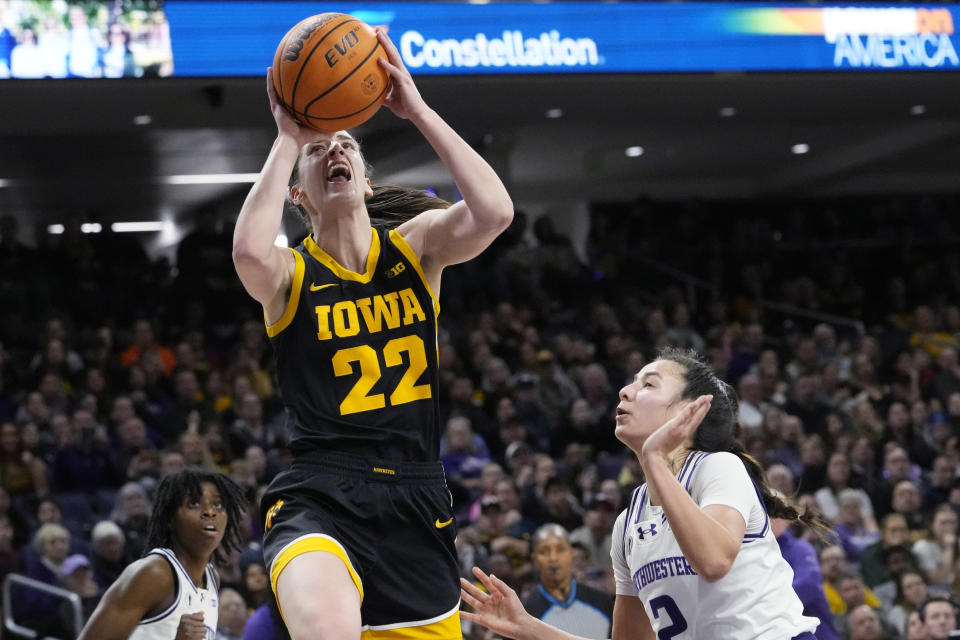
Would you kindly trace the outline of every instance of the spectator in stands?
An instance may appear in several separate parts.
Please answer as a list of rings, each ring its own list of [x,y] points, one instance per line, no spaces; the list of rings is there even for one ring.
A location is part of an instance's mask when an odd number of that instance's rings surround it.
[[[927,640],[945,640],[957,627],[957,620],[960,615],[957,604],[953,596],[946,594],[929,595],[918,608],[920,618],[923,622]]]
[[[45,496],[48,492],[48,486],[46,476],[46,467],[42,461],[23,449],[19,430],[13,422],[3,422],[0,426],[0,486],[4,487],[11,497],[15,499],[22,496]]]
[[[782,518],[771,518],[770,523],[772,531],[776,538],[783,557],[793,570],[792,586],[803,604],[803,615],[820,619],[820,624],[814,634],[817,640],[840,640],[833,626],[833,616],[826,600],[823,577],[821,573],[816,551],[811,543],[801,538],[794,536],[789,527],[790,522]]]
[[[595,494],[587,504],[583,517],[583,525],[570,533],[569,538],[570,542],[581,544],[587,550],[589,562],[596,567],[612,570],[612,562],[610,554],[610,547],[612,539],[611,532],[616,516],[613,505],[604,494]]]
[[[834,519],[834,530],[850,564],[855,567],[859,567],[859,561],[864,549],[879,540],[879,533],[869,530],[861,513],[862,504],[860,495],[856,490],[847,488],[840,491],[837,497],[839,511]]]
[[[870,493],[873,503],[876,515],[881,518],[894,510],[892,502],[895,487],[899,482],[910,479],[910,472],[911,464],[906,450],[896,444],[885,449],[883,470],[879,481]]]
[[[531,615],[563,631],[585,638],[609,638],[612,626],[613,596],[578,583],[571,575],[573,554],[568,533],[562,526],[551,523],[541,526],[534,535],[532,557],[539,574],[539,583],[535,591],[523,601],[524,607]]]
[[[5,513],[0,513],[0,584],[8,573],[19,573],[23,572],[24,566],[23,558],[14,545],[14,539],[15,531],[9,515]]]
[[[53,586],[59,586],[64,575],[64,564],[70,548],[70,533],[62,526],[50,523],[40,526],[34,538],[33,545],[35,553],[27,557],[25,576]],[[58,602],[54,597],[39,591],[32,590],[24,593],[17,608],[25,626],[37,630],[40,634],[58,633]]]
[[[885,640],[886,636],[879,616],[876,610],[865,604],[861,604],[854,608],[848,616],[849,640]]]
[[[133,557],[139,557],[144,550],[149,523],[151,504],[146,491],[138,482],[128,482],[122,486],[118,492],[114,508],[110,515],[110,519],[121,527],[125,537],[129,555]]]
[[[248,608],[239,592],[231,588],[221,588],[219,595],[219,607],[216,640],[239,640],[243,635],[248,616]],[[272,594],[268,594],[268,599],[273,599]],[[266,606],[266,601],[261,606]]]
[[[145,360],[149,360],[151,356],[155,358],[164,376],[169,376],[173,373],[176,362],[174,354],[169,348],[158,343],[155,337],[155,330],[150,321],[143,319],[137,321],[134,326],[132,343],[120,353],[120,364],[126,370],[136,363],[143,364]]]
[[[884,555],[884,549],[898,545],[904,545],[910,543],[909,530],[905,519],[901,514],[891,513],[884,517],[881,524],[881,540],[865,548],[860,560],[860,571],[867,586],[873,587],[892,579],[885,566]]]
[[[903,515],[907,522],[911,539],[915,541],[921,538],[926,530],[926,523],[922,511],[922,499],[919,488],[912,480],[902,480],[895,485],[891,503],[894,512]]]
[[[929,526],[923,538],[913,544],[912,551],[928,583],[932,586],[951,590],[958,576],[957,565],[960,560],[958,553],[958,519],[956,511],[948,504],[943,504],[936,508]]]
[[[909,615],[919,607],[929,594],[928,586],[921,573],[913,571],[907,571],[902,574],[897,582],[897,594],[892,607],[888,610],[887,619],[891,626],[902,636],[906,635]]]
[[[838,498],[841,491],[850,490],[857,498],[860,504],[860,513],[863,520],[863,526],[868,530],[877,532],[878,528],[870,499],[865,491],[851,486],[851,469],[848,455],[841,451],[835,451],[830,455],[826,472],[826,484],[814,493],[818,508],[823,516],[831,521],[835,521],[840,511],[840,506]]]
[[[125,554],[125,537],[121,528],[115,522],[108,520],[102,520],[94,525],[90,534],[90,555],[93,576],[98,585],[104,590],[116,581],[123,569],[129,562],[130,558]]]
[[[75,554],[67,557],[63,564],[63,573],[60,586],[79,596],[81,603],[81,621],[85,623],[96,608],[102,596],[104,590],[95,580],[90,561],[85,555]],[[61,601],[58,611],[60,627],[71,631],[71,635],[62,637],[74,637],[73,633],[77,631],[72,623],[73,617],[73,608]]]

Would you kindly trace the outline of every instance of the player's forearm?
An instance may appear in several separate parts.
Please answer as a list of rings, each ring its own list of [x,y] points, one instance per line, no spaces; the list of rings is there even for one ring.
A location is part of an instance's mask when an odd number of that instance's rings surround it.
[[[234,232],[233,241],[234,259],[255,259],[266,260],[272,250],[276,238],[281,226],[284,202],[286,196],[288,182],[299,152],[296,141],[280,135],[275,141],[257,180],[247,195],[238,218]]]
[[[735,560],[741,540],[734,540],[730,532],[720,523],[702,510],[677,480],[665,459],[660,456],[651,456],[644,459],[643,465],[648,484],[659,496],[675,537],[687,561],[700,576],[709,582],[715,581],[725,575]]]
[[[513,203],[503,183],[492,167],[433,110],[427,109],[422,112],[411,116],[411,120],[429,143],[452,176],[478,227],[492,230],[507,228],[513,216]]]
[[[517,635],[516,640],[585,640],[583,637],[576,636],[556,628],[528,614],[521,626],[521,633]]]

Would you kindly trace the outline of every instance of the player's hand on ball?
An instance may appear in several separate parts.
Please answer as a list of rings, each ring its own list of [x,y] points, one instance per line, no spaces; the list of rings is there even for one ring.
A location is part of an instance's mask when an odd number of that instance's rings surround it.
[[[521,634],[523,621],[528,615],[524,609],[515,591],[495,576],[486,574],[475,566],[472,571],[488,591],[487,593],[461,577],[461,594],[463,601],[473,608],[474,612],[461,611],[461,617],[508,637],[515,638]]]
[[[203,611],[190,614],[184,614],[180,619],[175,640],[204,640],[206,632],[206,627],[203,620],[204,616]]]
[[[712,395],[703,395],[690,402],[671,419],[658,428],[645,442],[642,449],[642,457],[649,458],[660,456],[667,456],[678,447],[692,439],[696,430],[709,411],[713,397]]]
[[[391,87],[384,103],[394,114],[403,119],[408,119],[428,107],[419,92],[410,73],[405,66],[401,56],[384,29],[376,28],[377,36],[381,45],[387,54],[388,59],[380,58],[380,63],[391,76]]]
[[[271,111],[277,126],[278,136],[288,136],[297,141],[299,149],[316,134],[308,129],[299,125],[299,124],[288,111],[278,98],[273,82],[273,68],[269,67],[267,73],[267,90]]]

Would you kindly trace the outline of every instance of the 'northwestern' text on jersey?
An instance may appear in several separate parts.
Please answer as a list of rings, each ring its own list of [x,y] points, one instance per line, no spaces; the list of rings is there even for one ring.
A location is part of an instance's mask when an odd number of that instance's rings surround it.
[[[294,250],[295,268],[289,299],[282,317],[266,329],[274,348],[281,394],[288,412],[287,433],[291,449],[297,453],[332,450],[386,460],[437,461],[439,443],[437,325],[439,304],[423,272],[418,257],[398,231],[371,229],[372,242],[363,274],[344,269],[309,236]]]

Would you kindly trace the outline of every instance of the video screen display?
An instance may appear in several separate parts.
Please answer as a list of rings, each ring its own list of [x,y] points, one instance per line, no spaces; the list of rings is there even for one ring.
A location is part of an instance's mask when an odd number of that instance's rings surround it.
[[[163,77],[173,75],[174,70],[169,23],[161,0],[85,0],[77,3],[64,0],[0,0],[0,78],[90,78]]]

